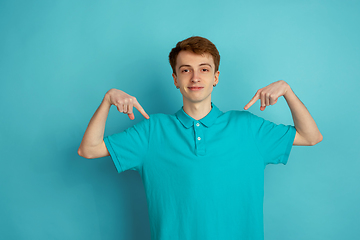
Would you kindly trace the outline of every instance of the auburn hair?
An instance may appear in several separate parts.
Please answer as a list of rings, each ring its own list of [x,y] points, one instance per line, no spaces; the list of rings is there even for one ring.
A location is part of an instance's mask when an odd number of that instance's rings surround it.
[[[197,54],[201,55],[206,53],[210,54],[213,58],[215,66],[215,72],[218,71],[219,66],[220,62],[220,55],[216,47],[212,42],[205,38],[197,36],[193,36],[177,43],[176,47],[174,47],[171,51],[169,55],[169,61],[172,68],[174,74],[176,74],[176,62],[178,54],[182,51],[190,51],[196,54]]]

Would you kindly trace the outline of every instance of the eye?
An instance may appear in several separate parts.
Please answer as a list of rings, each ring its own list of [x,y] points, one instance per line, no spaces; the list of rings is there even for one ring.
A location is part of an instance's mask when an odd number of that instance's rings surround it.
[[[180,72],[185,73],[189,72],[189,69],[184,69]]]
[[[205,68],[201,70],[204,72],[208,72],[210,70],[206,68]]]

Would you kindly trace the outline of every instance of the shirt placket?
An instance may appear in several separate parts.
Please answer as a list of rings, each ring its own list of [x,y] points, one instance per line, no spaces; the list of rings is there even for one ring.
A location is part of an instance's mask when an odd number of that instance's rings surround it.
[[[195,137],[195,147],[196,155],[205,155],[205,144],[204,131],[203,127],[201,123],[197,121],[194,121],[194,125]]]

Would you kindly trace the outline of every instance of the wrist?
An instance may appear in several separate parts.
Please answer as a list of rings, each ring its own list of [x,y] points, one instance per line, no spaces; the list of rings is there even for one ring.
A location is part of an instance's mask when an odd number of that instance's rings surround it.
[[[282,83],[285,84],[285,92],[283,96],[285,97],[283,98],[288,98],[292,96],[293,95],[295,95],[291,88],[289,84],[282,80],[280,80],[284,82]]]
[[[109,90],[105,95],[103,100],[103,104],[105,104],[109,106],[109,108],[112,104],[111,99],[111,94],[112,90]]]

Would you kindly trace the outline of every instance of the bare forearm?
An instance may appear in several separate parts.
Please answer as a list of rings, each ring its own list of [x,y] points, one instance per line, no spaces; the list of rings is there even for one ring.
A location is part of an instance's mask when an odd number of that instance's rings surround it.
[[[103,142],[106,121],[111,105],[105,94],[104,99],[96,111],[91,119],[85,132],[81,143],[78,152],[81,156],[89,158],[99,157],[108,155],[106,148],[104,150],[104,140]],[[98,155],[99,149],[101,149],[100,154],[102,155]]]
[[[319,130],[314,120],[305,106],[295,94],[289,87],[284,96],[291,111],[294,123],[297,133],[294,141],[294,145],[314,145],[322,140],[322,135]]]

